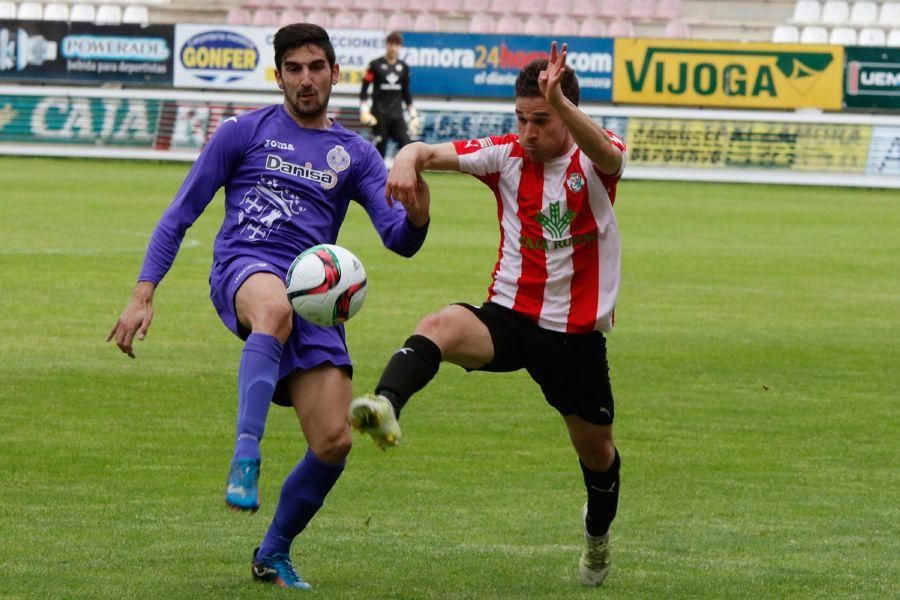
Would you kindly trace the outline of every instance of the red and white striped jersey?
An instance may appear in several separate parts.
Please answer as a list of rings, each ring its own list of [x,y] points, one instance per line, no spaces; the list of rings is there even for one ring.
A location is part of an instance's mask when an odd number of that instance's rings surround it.
[[[521,313],[548,330],[573,333],[610,330],[613,326],[615,301],[619,289],[621,244],[613,208],[617,182],[622,174],[604,175],[575,145],[565,156],[543,163],[529,161],[515,133],[454,143],[462,171],[476,176],[494,192],[497,202],[501,236],[498,259],[493,271],[487,300]],[[625,152],[624,142],[612,132],[607,132],[613,144]]]

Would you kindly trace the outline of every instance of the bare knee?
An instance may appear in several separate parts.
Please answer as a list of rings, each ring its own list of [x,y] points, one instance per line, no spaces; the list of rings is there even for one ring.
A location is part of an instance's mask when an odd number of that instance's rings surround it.
[[[456,305],[451,305],[438,312],[427,315],[419,323],[414,333],[429,338],[441,349],[443,359],[465,366],[479,366],[491,358],[493,354],[493,347],[489,333],[485,325],[466,308]]]
[[[615,446],[612,439],[603,439],[601,440],[596,440],[591,443],[585,444],[576,449],[579,455],[581,461],[589,470],[597,472],[605,472],[611,467],[614,461],[616,453]]]
[[[253,332],[271,335],[284,344],[291,334],[293,323],[293,311],[289,303],[276,300],[265,300],[256,307],[250,323]]]
[[[426,315],[418,324],[414,332],[417,335],[421,335],[433,340],[437,337],[442,337],[443,333],[442,329],[444,326],[446,321],[441,312]]]
[[[333,464],[337,464],[341,462],[346,458],[350,451],[352,446],[352,439],[349,426],[343,426],[330,432],[325,432],[315,440],[310,440],[310,446],[313,451],[322,461]]]

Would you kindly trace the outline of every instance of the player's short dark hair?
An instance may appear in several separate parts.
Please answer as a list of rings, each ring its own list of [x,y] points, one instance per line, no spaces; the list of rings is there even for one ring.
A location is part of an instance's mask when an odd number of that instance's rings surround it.
[[[517,78],[515,86],[515,98],[535,97],[542,96],[538,82],[540,72],[547,69],[548,59],[535,59],[523,68]],[[561,81],[561,88],[563,95],[575,105],[579,105],[580,89],[574,70],[567,66]]]
[[[388,34],[386,41],[387,44],[397,44],[402,45],[403,39],[401,33],[397,31],[393,31]]]
[[[336,53],[326,30],[317,25],[309,23],[294,23],[282,27],[275,33],[273,41],[276,69],[280,72],[284,56],[288,51],[299,47],[311,45],[322,49],[331,68],[336,62]]]

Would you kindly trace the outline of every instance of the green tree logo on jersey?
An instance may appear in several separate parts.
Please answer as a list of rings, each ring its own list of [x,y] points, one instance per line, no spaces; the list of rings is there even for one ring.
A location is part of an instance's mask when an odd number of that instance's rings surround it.
[[[568,227],[575,215],[575,211],[569,209],[564,215],[560,215],[560,202],[555,202],[549,205],[549,217],[542,212],[535,213],[535,220],[539,223],[551,234],[552,238],[557,239],[562,238],[566,227]]]

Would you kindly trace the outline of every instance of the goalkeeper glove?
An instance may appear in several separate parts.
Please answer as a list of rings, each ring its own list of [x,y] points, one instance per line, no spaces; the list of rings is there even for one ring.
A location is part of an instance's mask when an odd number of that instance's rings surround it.
[[[368,104],[364,103],[360,105],[360,114],[359,119],[362,124],[366,126],[373,127],[377,125],[377,120],[370,111]]]
[[[408,119],[408,129],[411,137],[417,137],[421,131],[421,121],[417,111],[414,106],[409,106],[407,111]]]

